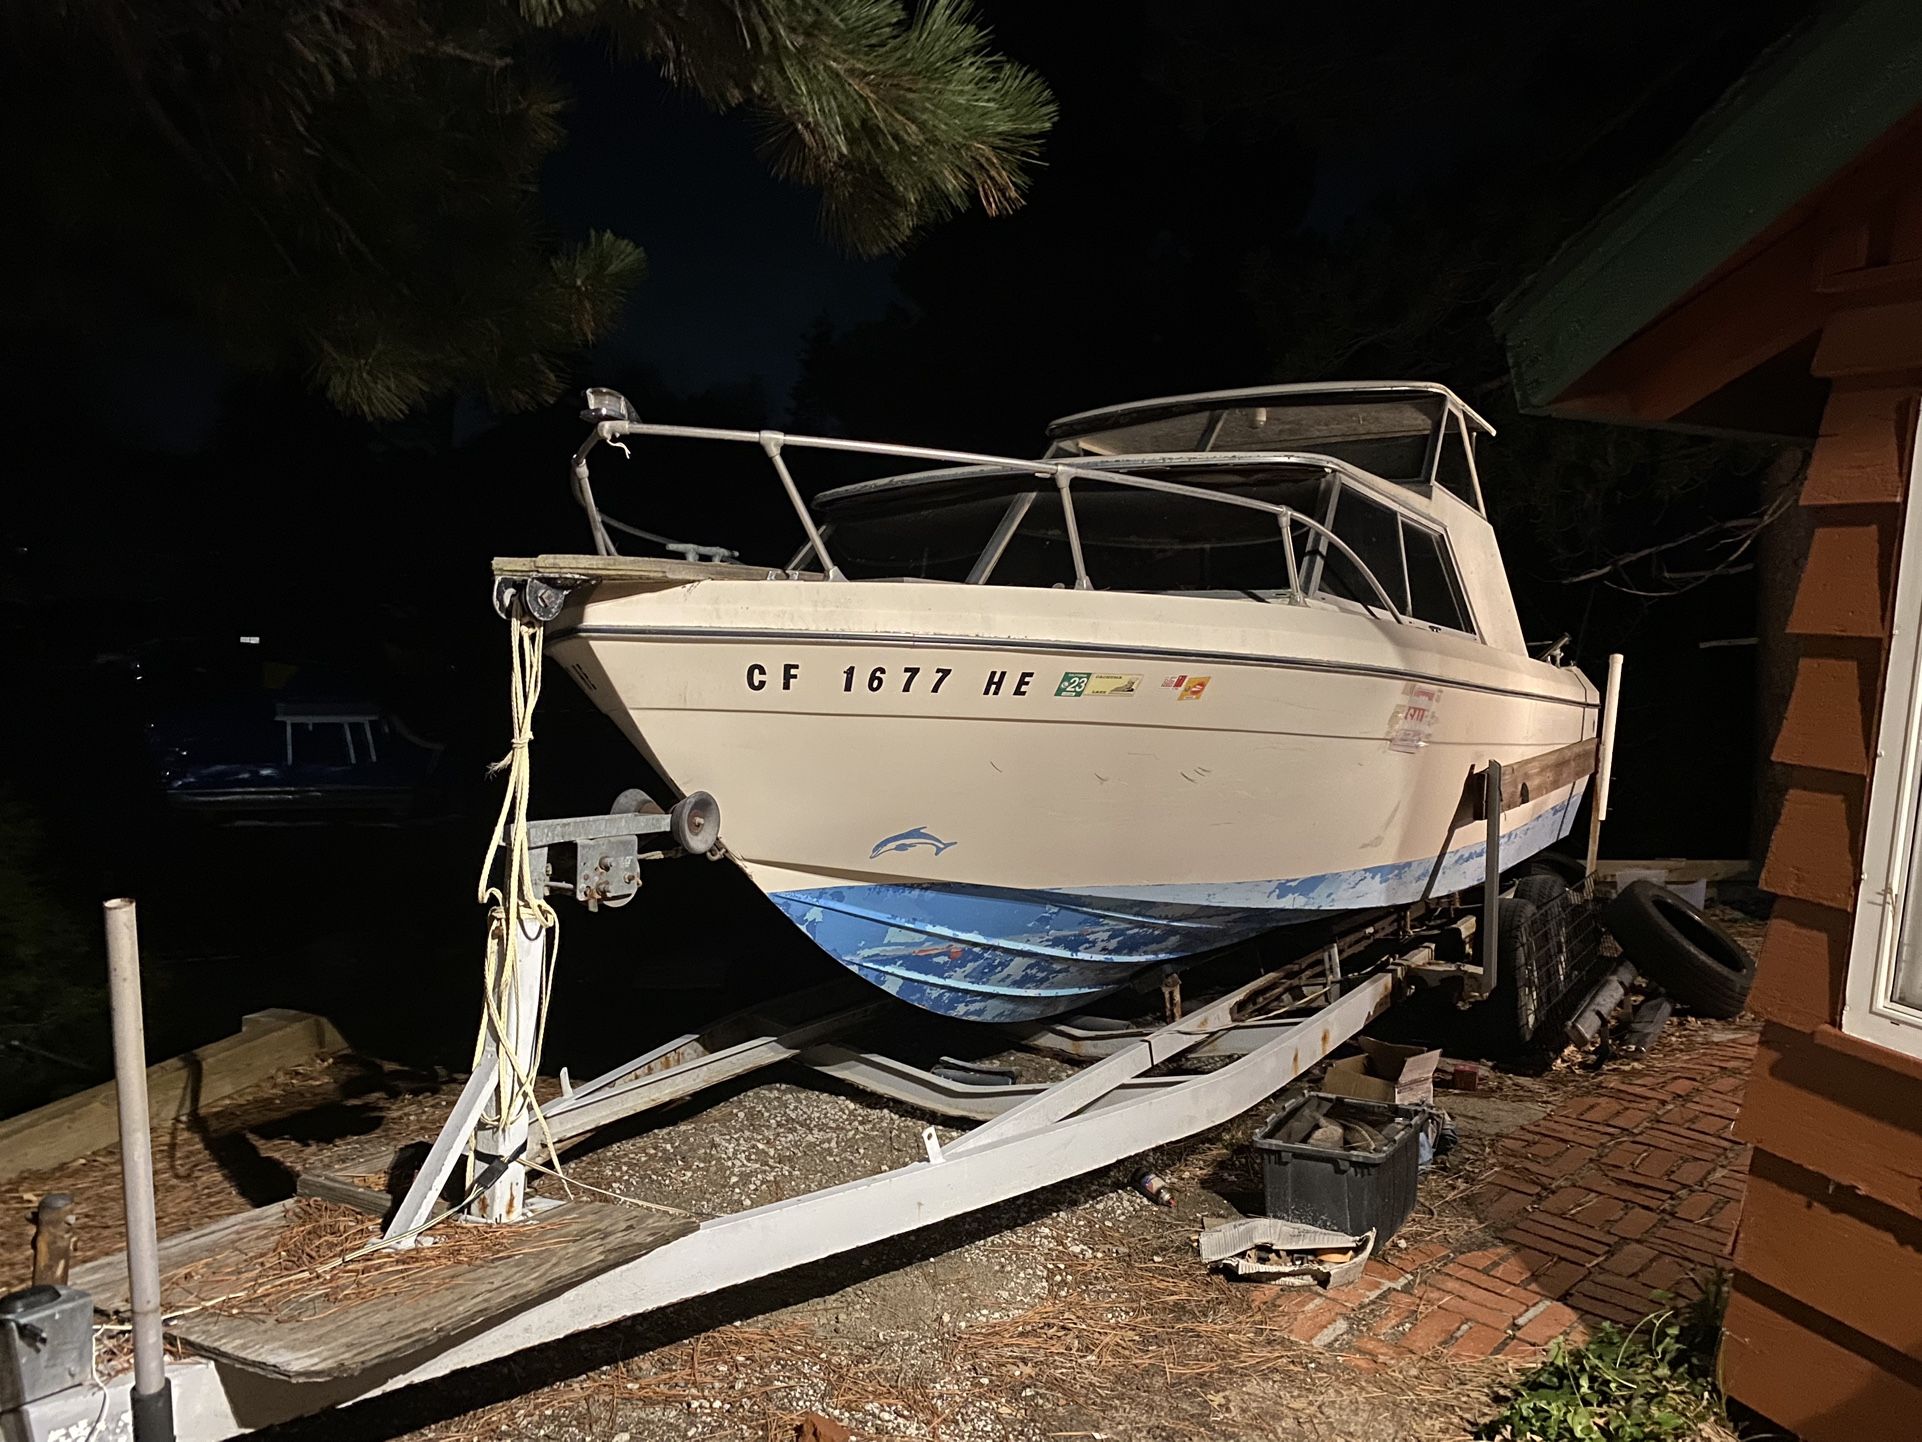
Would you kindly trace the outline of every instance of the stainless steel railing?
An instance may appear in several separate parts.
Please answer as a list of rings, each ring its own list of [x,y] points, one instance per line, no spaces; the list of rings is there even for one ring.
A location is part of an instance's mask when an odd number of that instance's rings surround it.
[[[1060,494],[1077,589],[1092,589],[1072,497],[1072,485],[1077,481],[1152,491],[1271,514],[1278,518],[1292,601],[1302,602],[1301,561],[1296,552],[1293,528],[1297,523],[1348,559],[1398,624],[1408,620],[1369,566],[1331,528],[1293,508],[1243,496],[1115,470],[1098,469],[1057,460],[1039,460],[898,444],[790,434],[774,430],[752,431],[603,419],[573,456],[572,473],[576,496],[588,516],[598,555],[617,554],[607,534],[608,519],[599,509],[590,484],[588,458],[598,444],[608,443],[627,453],[622,441],[630,437],[696,440],[757,445],[767,455],[804,533],[826,579],[847,580],[830,556],[826,539],[803,499],[783,456],[789,448],[842,452],[939,463],[990,466],[1052,479]],[[1265,461],[1297,461],[1342,474],[1351,469],[1329,457],[1291,454],[1247,458]],[[688,553],[712,553],[714,548],[656,540],[667,548]],[[986,580],[979,565],[969,581]],[[995,538],[1006,544],[998,528]]]

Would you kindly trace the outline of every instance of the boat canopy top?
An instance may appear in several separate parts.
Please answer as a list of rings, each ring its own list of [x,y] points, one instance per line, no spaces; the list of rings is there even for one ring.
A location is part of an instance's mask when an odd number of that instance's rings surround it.
[[[1494,434],[1493,428],[1442,384],[1427,382],[1345,382],[1261,386],[1152,399],[1105,407],[1058,419],[1047,426],[1050,458],[1225,452],[1292,452],[1324,455],[1371,474],[1404,485],[1440,484],[1479,510],[1484,510],[1473,466],[1474,439],[1479,434]]]

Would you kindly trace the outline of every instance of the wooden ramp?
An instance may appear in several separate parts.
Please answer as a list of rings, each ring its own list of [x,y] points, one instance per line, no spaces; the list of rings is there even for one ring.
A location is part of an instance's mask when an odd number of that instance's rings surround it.
[[[695,1230],[695,1218],[615,1203],[565,1201],[522,1223],[496,1226],[450,1221],[433,1228],[431,1245],[379,1250],[345,1263],[337,1260],[378,1239],[380,1224],[360,1209],[309,1197],[297,1197],[162,1241],[159,1256],[167,1333],[198,1353],[280,1379],[310,1381],[352,1376],[419,1351],[530,1305]],[[122,1253],[75,1269],[72,1283],[91,1292],[98,1310],[117,1314],[128,1307],[126,1259]]]

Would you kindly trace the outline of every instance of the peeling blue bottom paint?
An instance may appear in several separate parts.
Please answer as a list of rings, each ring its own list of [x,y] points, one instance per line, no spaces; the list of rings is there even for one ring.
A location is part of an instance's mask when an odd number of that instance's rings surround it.
[[[1182,960],[1292,924],[1336,913],[1413,903],[1427,890],[1434,861],[1428,858],[1281,881],[1058,890],[1009,889],[942,883],[852,885],[771,893],[771,897],[810,938],[860,977],[912,1004],[949,1017],[990,1022],[1029,1020],[1074,1010],[1119,988],[1144,967]],[[1503,861],[1523,859],[1566,835],[1579,799],[1579,789],[1568,800],[1503,835]],[[1447,853],[1430,894],[1441,897],[1480,883],[1486,846],[1478,842]]]

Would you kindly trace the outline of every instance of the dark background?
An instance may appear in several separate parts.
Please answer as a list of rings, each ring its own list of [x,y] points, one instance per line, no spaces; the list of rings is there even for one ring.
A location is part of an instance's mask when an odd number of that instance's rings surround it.
[[[1573,657],[1599,682],[1610,650],[1629,656],[1608,855],[1747,856],[1762,742],[1753,644],[1760,573],[1709,544],[1570,584],[1626,552],[1753,512],[1774,448],[1724,439],[1625,432],[1516,414],[1489,312],[1663,153],[1810,5],[1629,3],[1453,7],[1142,3],[983,5],[1001,47],[1045,76],[1062,106],[1028,205],[1009,219],[958,219],[890,260],[851,260],[817,236],[811,196],[767,178],[748,130],[585,43],[558,48],[571,138],[543,172],[539,203],[560,235],[611,228],[646,247],[650,270],[615,333],[578,361],[577,378],[623,389],[649,419],[810,429],[971,449],[1037,454],[1048,418],[1114,400],[1278,379],[1405,377],[1447,381],[1501,428],[1484,481],[1530,640],[1570,635]],[[508,417],[462,397],[390,426],[343,419],[294,378],[238,374],[192,334],[134,305],[114,333],[5,339],[4,716],[0,819],[0,1112],[91,1080],[105,1067],[96,904],[113,893],[139,898],[156,1055],[231,1032],[241,1012],[270,1004],[323,1009],[372,1052],[460,1066],[474,1026],[482,925],[472,883],[499,791],[483,771],[506,743],[506,639],[489,606],[489,558],[588,547],[565,467],[584,431],[572,402]],[[276,655],[352,678],[444,748],[435,803],[408,825],[220,829],[185,824],[159,807],[142,739],[156,701],[116,685],[101,659],[166,642],[230,653],[243,633]],[[808,974],[825,964],[729,867],[688,862],[654,868],[642,898],[616,915],[566,914],[555,1023],[577,1072],[597,1055],[630,1055],[633,1008],[657,1024],[721,1009],[714,987]],[[667,448],[599,463],[602,504],[633,523],[780,562],[799,537],[758,454]],[[612,727],[556,676],[537,727],[535,807],[546,815],[598,810],[643,775]],[[848,478],[846,465],[800,468],[810,488]]]

